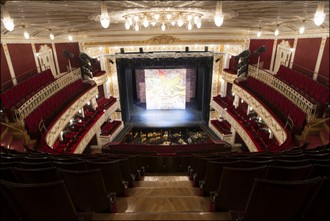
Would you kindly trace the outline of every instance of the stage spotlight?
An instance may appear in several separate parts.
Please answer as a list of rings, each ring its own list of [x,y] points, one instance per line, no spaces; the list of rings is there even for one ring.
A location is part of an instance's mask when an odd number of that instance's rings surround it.
[[[208,52],[208,46],[205,46],[205,50],[203,51]]]
[[[220,61],[220,58],[219,58],[215,60],[216,63]]]
[[[124,48],[120,48],[120,53],[125,53]]]
[[[189,47],[185,47],[185,52],[189,52]]]
[[[143,48],[140,47],[139,50],[140,53],[143,53]]]
[[[111,64],[114,64],[114,61],[110,59],[111,60],[109,60]]]

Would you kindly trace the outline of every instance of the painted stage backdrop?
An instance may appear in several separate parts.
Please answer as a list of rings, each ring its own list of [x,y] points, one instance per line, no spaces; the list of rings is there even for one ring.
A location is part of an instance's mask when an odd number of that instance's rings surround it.
[[[146,106],[147,110],[156,109],[186,109],[186,69],[145,69],[145,78],[146,100]]]

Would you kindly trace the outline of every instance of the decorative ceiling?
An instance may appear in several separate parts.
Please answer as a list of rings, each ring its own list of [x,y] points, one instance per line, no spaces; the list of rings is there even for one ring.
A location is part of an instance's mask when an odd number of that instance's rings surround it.
[[[1,39],[7,41],[14,40],[19,41],[24,39],[23,34],[26,30],[30,35],[29,41],[50,41],[49,37],[50,33],[54,34],[56,41],[67,41],[68,35],[72,35],[74,40],[99,42],[106,41],[144,41],[155,36],[166,35],[181,39],[201,41],[206,40],[256,38],[258,30],[262,33],[260,38],[274,38],[274,30],[279,29],[279,38],[287,36],[299,36],[298,30],[302,25],[306,26],[304,36],[312,36],[316,34],[329,35],[329,2],[324,0],[325,22],[319,27],[314,24],[313,18],[320,1],[222,1],[222,10],[224,17],[223,26],[217,27],[214,21],[214,17],[217,1],[105,1],[110,20],[110,26],[106,29],[101,26],[99,19],[101,12],[101,1],[58,1],[1,1],[1,18],[3,18],[3,8],[6,7],[15,25],[14,31],[9,32],[1,22]],[[160,26],[150,26],[136,31],[132,28],[126,31],[124,15],[155,10],[162,11],[193,11],[202,14],[200,28],[194,27],[190,31],[186,28],[174,26],[168,26],[164,32]]]

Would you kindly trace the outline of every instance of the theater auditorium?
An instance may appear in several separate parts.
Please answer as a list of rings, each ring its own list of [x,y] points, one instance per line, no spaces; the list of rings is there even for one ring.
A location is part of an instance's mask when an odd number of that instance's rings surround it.
[[[1,29],[0,182],[1,220],[299,220],[330,220],[330,209],[329,88],[329,1],[98,1],[1,1]]]

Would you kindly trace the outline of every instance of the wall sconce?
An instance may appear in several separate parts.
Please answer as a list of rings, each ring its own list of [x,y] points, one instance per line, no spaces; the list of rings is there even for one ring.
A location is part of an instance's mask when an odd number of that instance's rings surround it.
[[[68,35],[68,40],[70,41],[74,40],[73,39],[72,35]]]

